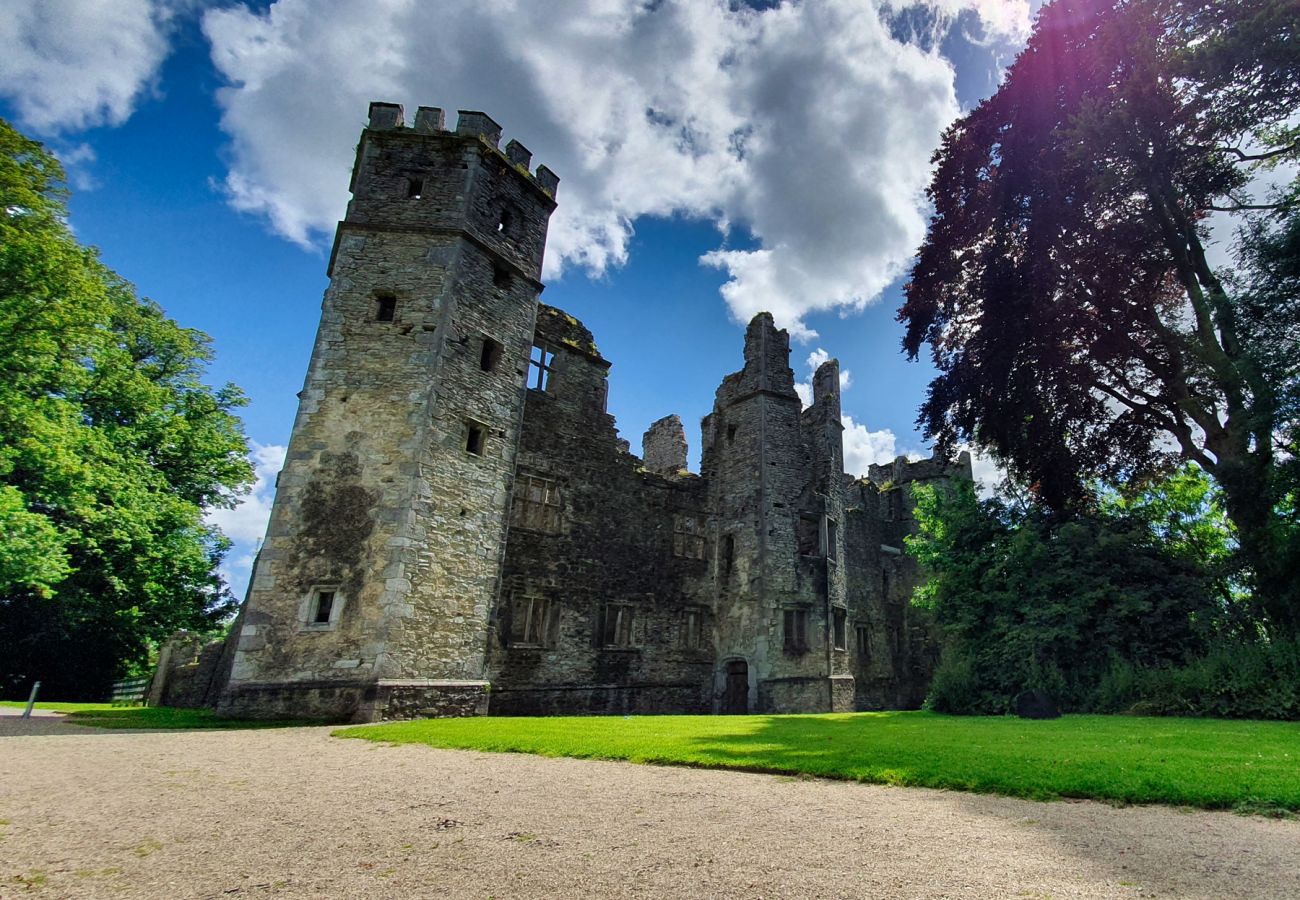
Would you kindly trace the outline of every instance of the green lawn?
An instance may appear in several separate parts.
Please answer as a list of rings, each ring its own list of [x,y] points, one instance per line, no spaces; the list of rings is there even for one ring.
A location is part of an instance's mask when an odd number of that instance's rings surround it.
[[[732,769],[994,793],[1040,799],[1075,797],[1126,803],[1156,803],[1265,812],[1300,812],[1300,723],[1070,715],[1050,722],[1003,717],[950,717],[920,711],[806,716],[506,718],[423,720],[339,729],[335,736],[441,747]]]
[[[79,725],[117,729],[237,729],[299,726],[318,723],[307,721],[275,721],[222,718],[207,710],[160,707],[143,707],[113,706],[107,703],[73,703],[52,702],[36,704],[35,708],[68,714],[69,720]],[[26,706],[24,702],[0,701],[0,706],[21,708]]]

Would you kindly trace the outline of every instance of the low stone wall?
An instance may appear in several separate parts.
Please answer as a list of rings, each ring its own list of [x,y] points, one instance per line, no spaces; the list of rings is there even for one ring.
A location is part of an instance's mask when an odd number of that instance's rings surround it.
[[[758,686],[758,712],[771,714],[823,712],[831,711],[833,685],[831,679],[824,677],[793,677],[761,680]],[[852,709],[852,692],[845,711]]]
[[[394,719],[435,718],[483,715],[487,713],[489,684],[483,681],[398,680],[341,681],[305,681],[293,683],[247,683],[229,687],[217,707],[217,713],[227,716],[260,719],[321,719],[330,721],[364,723]]]
[[[709,685],[690,683],[672,684],[586,685],[542,688],[515,688],[495,690],[490,695],[489,714],[504,716],[549,715],[706,714],[713,712]]]

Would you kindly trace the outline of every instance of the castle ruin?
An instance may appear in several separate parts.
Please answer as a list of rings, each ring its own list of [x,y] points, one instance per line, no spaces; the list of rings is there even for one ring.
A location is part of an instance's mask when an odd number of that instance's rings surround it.
[[[608,363],[578,320],[539,301],[541,261],[559,179],[515,140],[499,150],[501,128],[484,113],[461,111],[454,130],[445,130],[442,110],[422,107],[408,126],[400,106],[375,102],[357,148],[348,213],[337,229],[319,329],[266,536],[217,683],[219,711],[235,715],[324,717],[355,720],[465,714],[819,712],[917,706],[933,665],[931,641],[908,600],[918,572],[902,545],[912,526],[909,483],[970,477],[970,462],[897,460],[858,479],[844,474],[838,364],[829,360],[814,374],[812,406],[803,410],[789,365],[789,336],[762,313],[747,326],[741,370],[725,378],[703,423],[700,473],[689,473],[683,423],[670,415],[647,430],[640,459],[631,453],[606,409]]]

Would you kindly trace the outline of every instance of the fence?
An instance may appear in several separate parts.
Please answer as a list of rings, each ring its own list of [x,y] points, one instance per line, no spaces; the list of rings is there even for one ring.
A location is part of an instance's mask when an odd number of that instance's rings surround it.
[[[144,705],[146,693],[152,680],[149,676],[131,679],[121,680],[113,683],[110,699],[113,706]]]

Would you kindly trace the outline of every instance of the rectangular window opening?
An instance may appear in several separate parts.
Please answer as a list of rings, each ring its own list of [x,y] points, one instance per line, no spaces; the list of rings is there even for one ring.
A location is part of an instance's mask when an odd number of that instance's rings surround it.
[[[616,604],[612,603],[606,605],[604,614],[602,644],[607,647],[633,647],[635,639],[634,631],[635,609],[629,604]]]
[[[330,624],[335,598],[335,590],[318,590],[315,596],[312,619],[312,624]]]
[[[835,520],[827,518],[825,521],[825,541],[824,554],[827,559],[834,561],[838,559],[838,555],[837,546],[838,542],[837,527]]]
[[[680,515],[675,518],[673,541],[673,550],[674,556],[690,559],[701,560],[705,558],[705,524],[703,519],[693,515]]]
[[[556,619],[554,606],[548,598],[527,596],[517,598],[514,602],[511,620],[511,645],[543,647],[553,646]]]
[[[786,653],[795,654],[801,654],[807,652],[808,648],[807,637],[807,610],[798,608],[786,608],[784,612],[784,649]]]
[[[535,344],[530,354],[528,388],[544,392],[548,389],[553,368],[555,354],[540,344]]]
[[[497,370],[503,355],[504,347],[500,342],[488,337],[483,337],[480,360],[481,371],[492,372]]]
[[[559,533],[561,526],[561,497],[556,481],[536,476],[524,474],[518,477],[514,491],[511,515],[511,526],[552,534]]]
[[[393,322],[395,319],[395,312],[397,300],[396,296],[391,294],[378,294],[375,299],[374,316],[374,320],[378,322]]]
[[[690,607],[683,611],[683,616],[681,636],[681,644],[684,648],[697,649],[703,646],[704,609],[700,607]]]
[[[474,423],[467,423],[466,443],[465,448],[468,453],[478,456],[482,456],[485,448],[486,430],[484,426]]]
[[[734,554],[735,540],[733,535],[729,534],[723,538],[722,559],[721,570],[724,578],[729,578],[732,574],[734,562]]]
[[[504,289],[510,287],[511,283],[511,276],[508,269],[504,266],[495,262],[493,265],[493,283],[495,287]]]
[[[424,178],[419,178],[413,177],[407,179],[407,197],[413,199],[420,199],[424,191],[425,182]]]
[[[869,625],[857,625],[855,629],[856,637],[857,653],[862,660],[866,660],[870,657],[871,643],[871,634]]]
[[[799,556],[817,556],[819,551],[820,532],[818,519],[806,515],[796,518],[796,537]]]
[[[838,607],[833,609],[833,645],[835,650],[843,651],[847,649],[846,620],[847,614],[846,610]]]

